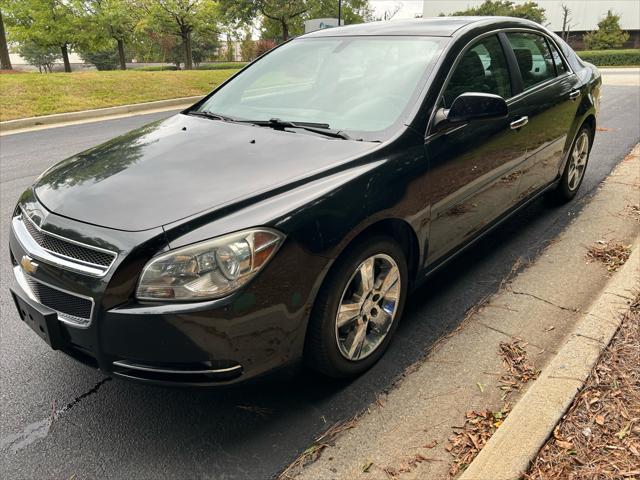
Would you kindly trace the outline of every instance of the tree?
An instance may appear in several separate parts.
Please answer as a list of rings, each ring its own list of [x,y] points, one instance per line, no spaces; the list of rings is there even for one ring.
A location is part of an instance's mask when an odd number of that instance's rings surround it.
[[[568,41],[571,27],[570,21],[572,20],[570,15],[571,11],[565,4],[561,5],[563,16],[561,38],[566,42]]]
[[[94,52],[100,52],[100,58],[110,58],[106,51],[110,48],[116,47],[119,69],[126,70],[125,44],[131,40],[136,24],[140,21],[142,14],[136,3],[130,0],[76,0],[83,19],[85,28],[83,30],[93,37],[82,49],[89,55]]]
[[[3,18],[2,16],[2,12],[0,9],[0,69],[5,70],[12,70],[12,67],[10,59],[6,37]]]
[[[20,43],[18,47],[18,51],[23,58],[31,65],[36,66],[41,73],[51,72],[54,62],[60,59],[60,53],[57,48],[48,46],[42,46],[32,41],[26,41]]]
[[[369,4],[368,0],[342,0],[341,25],[345,25],[361,23],[374,20],[373,12]],[[337,4],[336,0],[309,0],[309,10],[304,16],[305,20],[314,18],[337,17]],[[396,4],[399,10],[402,4]]]
[[[196,30],[205,34],[216,35],[217,21],[216,3],[212,0],[143,0],[142,4],[148,13],[152,29],[157,28],[168,33],[172,33],[180,38],[184,54],[185,69],[193,69],[192,36]]]
[[[620,24],[620,16],[613,13],[612,10],[608,10],[607,14],[598,24],[598,31],[586,33],[584,37],[584,41],[587,49],[599,50],[603,50],[620,48],[629,38],[629,34],[621,29]]]
[[[289,38],[292,24],[297,21],[300,23],[301,15],[307,12],[310,7],[308,1],[302,0],[260,0],[256,2],[259,12],[265,17],[273,21],[281,30],[282,40],[286,42]]]
[[[286,42],[290,37],[304,33],[304,21],[312,18],[337,17],[338,13],[337,0],[219,0],[221,15],[227,25],[233,22],[254,28],[256,23],[256,19],[260,19],[262,38],[267,39],[279,39]],[[348,24],[359,23],[374,19],[368,0],[342,0],[342,24]]]
[[[242,61],[247,62],[253,61],[256,57],[256,43],[252,40],[250,32],[247,32],[240,46],[241,56]]]
[[[65,72],[71,72],[71,67],[69,59],[69,51],[76,43],[82,31],[78,23],[78,17],[72,9],[70,2],[63,0],[12,0],[6,2],[7,23],[10,27],[11,37],[20,43],[31,42],[41,48],[56,48],[60,50],[64,64]]]
[[[516,5],[513,1],[507,0],[486,0],[481,5],[462,11],[455,12],[450,14],[456,16],[510,16],[528,19],[541,24],[545,21],[546,17],[544,8],[538,6],[535,2],[531,1]]]

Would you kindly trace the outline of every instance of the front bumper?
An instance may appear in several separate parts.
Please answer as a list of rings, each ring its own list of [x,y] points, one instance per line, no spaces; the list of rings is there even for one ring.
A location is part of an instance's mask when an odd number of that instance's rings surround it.
[[[328,266],[328,259],[308,254],[293,241],[284,244],[269,265],[244,289],[224,299],[189,303],[170,303],[140,302],[135,299],[134,290],[141,268],[151,256],[163,249],[161,232],[117,232],[85,224],[47,213],[41,228],[88,240],[96,239],[118,253],[118,258],[110,271],[104,276],[91,276],[38,259],[39,266],[35,272],[27,273],[19,262],[31,254],[12,227],[10,234],[10,252],[18,287],[14,289],[19,296],[43,304],[30,286],[35,282],[92,301],[91,321],[84,325],[73,324],[58,312],[63,343],[60,350],[84,363],[120,378],[169,386],[209,386],[237,383],[297,361],[302,355],[307,320],[319,279]]]

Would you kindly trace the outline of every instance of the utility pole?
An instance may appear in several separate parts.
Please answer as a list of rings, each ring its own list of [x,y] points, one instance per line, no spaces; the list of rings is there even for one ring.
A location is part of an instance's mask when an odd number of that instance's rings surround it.
[[[342,7],[341,9],[342,0],[338,0],[338,26],[342,25],[341,24],[341,15]]]

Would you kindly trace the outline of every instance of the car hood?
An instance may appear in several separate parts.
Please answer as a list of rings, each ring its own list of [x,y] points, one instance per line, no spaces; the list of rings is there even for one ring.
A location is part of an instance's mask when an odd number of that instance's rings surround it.
[[[323,171],[354,158],[378,146],[374,143],[340,140],[303,133],[295,133],[178,114],[168,119],[142,127],[61,162],[48,170],[38,179],[34,187],[36,195],[47,209],[59,215],[100,226],[129,231],[148,230],[220,206],[226,206]]]

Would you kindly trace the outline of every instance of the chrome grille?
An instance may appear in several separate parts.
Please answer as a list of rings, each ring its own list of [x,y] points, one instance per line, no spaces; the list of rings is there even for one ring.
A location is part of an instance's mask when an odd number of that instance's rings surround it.
[[[89,299],[84,297],[80,297],[65,291],[50,286],[25,275],[25,279],[28,284],[32,294],[39,303],[58,312],[59,318],[64,321],[82,326],[86,326],[91,322],[91,318],[93,307],[93,302]]]
[[[18,239],[28,254],[45,262],[55,264],[63,268],[89,275],[100,277],[106,274],[117,258],[117,253],[109,250],[68,239],[42,229],[31,220],[25,212],[13,218],[12,225]]]

